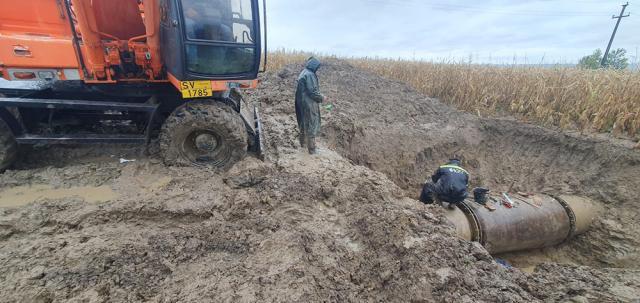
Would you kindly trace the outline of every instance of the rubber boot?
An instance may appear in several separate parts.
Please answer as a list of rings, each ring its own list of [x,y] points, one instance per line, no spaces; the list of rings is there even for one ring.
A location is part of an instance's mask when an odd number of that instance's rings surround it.
[[[318,154],[315,140],[315,137],[308,137],[307,144],[309,154]]]
[[[304,133],[300,132],[299,137],[299,139],[300,147],[304,148],[306,144],[306,139]]]

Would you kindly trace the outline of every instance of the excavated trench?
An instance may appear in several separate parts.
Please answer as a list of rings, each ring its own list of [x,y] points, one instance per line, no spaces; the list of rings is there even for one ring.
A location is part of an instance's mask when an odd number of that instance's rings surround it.
[[[471,186],[483,186],[491,188],[495,192],[505,191],[513,185],[513,191],[542,192],[556,195],[570,194],[588,197],[600,204],[605,210],[596,220],[589,231],[562,245],[538,250],[498,255],[518,267],[528,269],[537,264],[546,262],[579,264],[600,267],[638,268],[639,252],[637,248],[640,241],[633,231],[637,229],[637,208],[634,204],[635,194],[633,190],[639,185],[640,169],[637,153],[622,147],[615,146],[608,142],[596,142],[510,121],[482,120],[477,122],[477,133],[472,136],[467,135],[468,128],[459,132],[449,141],[443,142],[433,136],[439,129],[432,132],[412,131],[407,134],[398,133],[385,135],[394,138],[391,143],[380,139],[383,129],[344,129],[341,123],[332,123],[327,132],[327,139],[345,156],[355,162],[385,173],[411,196],[416,199],[423,182],[429,178],[429,174],[451,155],[459,155],[472,175]],[[336,140],[347,136],[349,141]]]
[[[318,74],[324,91],[335,100],[333,111],[323,111],[323,137],[329,147],[355,163],[385,174],[404,190],[408,197],[417,198],[423,183],[439,165],[453,155],[461,156],[464,165],[472,174],[471,186],[489,187],[494,193],[508,190],[555,194],[568,194],[589,197],[601,205],[604,211],[595,221],[588,232],[558,246],[538,250],[497,255],[528,271],[540,263],[565,263],[597,267],[640,268],[640,237],[633,231],[638,230],[637,188],[640,188],[640,154],[631,148],[631,143],[603,137],[590,137],[538,127],[507,119],[487,119],[457,111],[433,99],[423,96],[402,83],[388,80],[356,69],[341,61],[330,59]],[[263,78],[264,85],[274,88],[258,95],[264,106],[293,106],[289,103],[280,104],[280,100],[293,100],[289,92],[299,67],[291,66],[270,77]],[[293,124],[290,131],[296,132]]]
[[[0,302],[125,302],[262,301],[359,302],[363,301],[462,302],[631,302],[640,298],[640,270],[636,269],[638,240],[634,190],[640,183],[638,153],[615,142],[581,138],[511,121],[483,119],[455,111],[435,100],[420,95],[404,85],[362,72],[341,61],[331,60],[319,74],[324,92],[336,100],[332,111],[325,110],[320,156],[309,156],[297,146],[295,114],[292,102],[298,65],[263,75],[261,87],[247,97],[260,103],[267,135],[267,162],[248,157],[223,174],[195,168],[166,167],[157,156],[146,157],[138,147],[36,148],[27,152],[15,168],[0,176],[0,195],[33,193],[37,200],[19,207],[0,207],[0,292],[5,295]],[[456,238],[453,228],[448,227],[441,207],[420,205],[415,199],[424,180],[452,154],[460,154],[476,185],[488,186],[498,193],[513,185],[514,190],[571,194],[590,197],[607,209],[589,232],[563,245],[537,251],[498,256],[524,270],[510,269],[498,264],[480,245]],[[96,188],[111,189],[116,196],[103,203],[91,203],[94,195],[112,196],[112,192],[95,192]],[[138,160],[121,164],[119,158]]]

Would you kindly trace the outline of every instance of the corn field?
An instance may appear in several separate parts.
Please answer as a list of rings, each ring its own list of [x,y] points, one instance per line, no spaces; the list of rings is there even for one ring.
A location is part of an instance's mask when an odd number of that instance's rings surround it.
[[[354,66],[386,77],[407,83],[420,92],[452,105],[461,110],[488,116],[510,114],[522,119],[544,125],[591,132],[610,132],[617,136],[640,137],[640,73],[627,71],[605,70],[585,70],[567,67],[549,68],[545,67],[493,66],[459,63],[438,63],[397,60],[361,58],[362,59],[346,59]],[[276,70],[286,64],[303,62],[310,55],[300,52],[286,52],[282,51],[271,54],[270,66]]]
[[[304,64],[305,62],[312,54],[306,52],[294,51],[290,51],[280,50],[282,51],[270,52],[269,51],[268,56],[267,69],[271,71],[277,71],[281,69],[285,66],[291,64]]]

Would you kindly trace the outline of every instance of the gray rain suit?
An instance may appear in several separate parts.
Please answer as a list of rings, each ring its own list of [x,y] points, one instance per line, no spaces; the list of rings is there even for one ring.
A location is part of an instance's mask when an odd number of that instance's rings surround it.
[[[316,72],[320,66],[320,61],[312,57],[307,62],[306,67],[300,74],[297,80],[297,87],[295,101],[296,115],[301,137],[301,143],[303,143],[305,137],[311,141],[319,134],[321,123],[321,117],[319,104],[323,102],[324,96],[320,93],[318,80]],[[310,144],[316,142],[309,142]]]

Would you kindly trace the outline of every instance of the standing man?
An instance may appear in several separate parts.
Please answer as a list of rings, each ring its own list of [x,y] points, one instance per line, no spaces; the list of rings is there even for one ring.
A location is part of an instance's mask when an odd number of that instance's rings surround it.
[[[447,202],[452,210],[456,204],[460,203],[466,199],[468,195],[467,189],[469,181],[469,173],[461,167],[461,163],[459,159],[456,158],[452,159],[446,164],[439,167],[432,177],[432,182],[425,182],[420,198],[420,201],[426,204],[432,204],[436,200],[443,202]]]
[[[301,147],[307,146],[309,154],[317,154],[315,138],[320,131],[321,121],[321,117],[319,104],[325,100],[325,96],[320,93],[318,79],[316,73],[321,64],[319,60],[314,57],[307,59],[306,68],[300,74],[297,80],[297,86],[295,100],[296,115],[300,134],[299,138]]]

